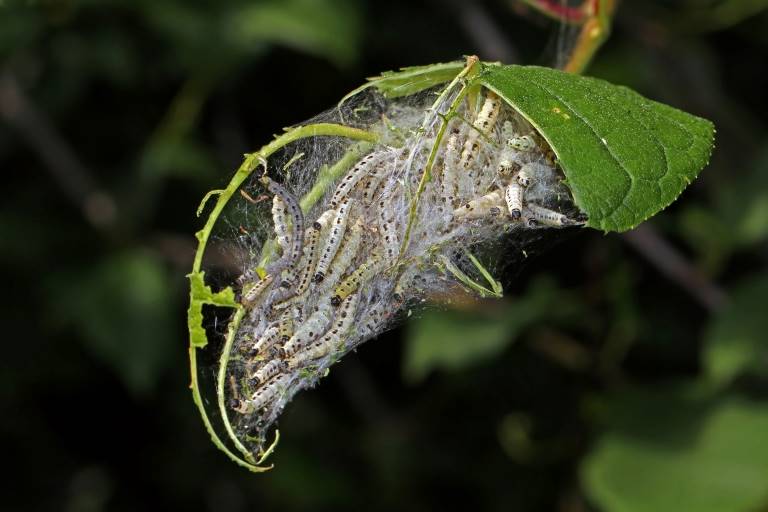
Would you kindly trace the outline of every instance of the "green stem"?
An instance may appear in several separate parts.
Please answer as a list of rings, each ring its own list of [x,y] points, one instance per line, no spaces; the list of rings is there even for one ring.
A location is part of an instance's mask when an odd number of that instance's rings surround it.
[[[610,35],[612,20],[618,0],[588,0],[584,2],[588,9],[588,18],[583,22],[576,45],[563,69],[565,71],[576,74],[581,74],[587,67],[598,50]]]
[[[223,423],[228,434],[235,446],[244,456],[249,462],[253,462],[251,452],[246,448],[235,434],[230,422],[225,400],[225,395],[224,390],[226,378],[226,372],[232,347],[237,329],[245,313],[245,308],[240,307],[235,313],[228,324],[227,333],[220,357],[216,391],[218,404]]]
[[[469,288],[477,292],[483,298],[490,296],[496,298],[502,298],[503,292],[501,286],[474,257],[470,254],[470,259],[483,276],[491,285],[492,290],[476,282],[464,272],[445,255],[438,255],[438,261],[436,266],[443,271],[451,274],[462,283]]]
[[[192,378],[190,386],[192,393],[194,402],[197,406],[201,414],[201,417],[214,445],[227,455],[233,462],[253,472],[263,472],[271,469],[271,466],[265,467],[254,465],[244,460],[233,452],[224,444],[216,433],[206,412],[204,404],[200,392],[197,377],[196,347],[189,347],[190,363],[190,367]]]
[[[419,201],[427,182],[431,179],[431,171],[434,164],[439,147],[450,120],[456,112],[460,103],[464,98],[468,89],[467,84],[464,80],[475,68],[479,61],[477,57],[468,57],[466,66],[440,94],[430,110],[435,115],[439,115],[439,109],[444,103],[455,86],[461,83],[461,89],[451,104],[446,114],[442,115],[442,121],[434,142],[414,197],[411,202],[407,227],[400,250],[399,258],[403,256],[407,248],[418,208]],[[426,135],[428,121],[432,121],[430,116],[423,124],[414,147],[418,147],[420,140]]]

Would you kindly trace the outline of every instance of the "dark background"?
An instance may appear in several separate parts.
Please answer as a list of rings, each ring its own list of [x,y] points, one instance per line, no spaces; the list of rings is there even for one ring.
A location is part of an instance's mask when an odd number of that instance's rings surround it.
[[[655,511],[768,511],[768,245],[768,162],[766,113],[768,18],[761,1],[625,1],[620,7],[612,35],[588,73],[634,88],[647,96],[715,121],[718,143],[710,165],[673,206],[629,235],[579,232],[513,270],[505,301],[421,314],[343,359],[317,389],[299,395],[280,420],[281,438],[271,472],[255,476],[229,462],[210,442],[189,396],[185,312],[194,233],[203,223],[193,214],[205,191],[225,185],[245,152],[255,150],[283,128],[325,110],[369,76],[397,67],[452,60],[473,52],[487,60],[552,65],[562,59],[576,32],[513,1],[196,0],[0,1],[0,249],[3,326],[0,365],[0,435],[5,474],[0,510],[380,510]]]

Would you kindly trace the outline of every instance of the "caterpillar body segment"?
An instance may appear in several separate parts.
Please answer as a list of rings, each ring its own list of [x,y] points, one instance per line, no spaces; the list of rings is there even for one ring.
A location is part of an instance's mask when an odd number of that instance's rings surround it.
[[[281,372],[284,368],[284,362],[278,359],[273,359],[259,368],[251,377],[253,384],[256,387],[267,381]]]
[[[482,134],[488,136],[496,124],[499,115],[501,104],[500,98],[494,93],[489,91],[487,94],[486,98],[480,113],[474,123],[474,127],[479,130]]]
[[[287,215],[291,222],[292,226],[289,249],[280,259],[267,268],[267,272],[271,274],[279,274],[285,269],[294,266],[298,261],[300,257],[303,245],[304,225],[304,217],[299,202],[294,195],[283,186],[265,175],[260,179],[269,192],[279,197],[285,205]]]
[[[458,160],[460,156],[460,135],[461,131],[458,127],[454,127],[447,141],[444,153],[440,187],[440,193],[441,201],[449,207],[453,206],[457,192],[457,186],[458,178],[457,174],[458,168]]]
[[[285,392],[291,380],[291,376],[287,374],[279,374],[258,388],[253,394],[250,399],[244,402],[246,412],[244,414],[255,412],[270,405],[279,395]]]
[[[321,214],[312,226],[322,234],[326,232],[336,214],[337,213],[335,209],[328,209]]]
[[[270,287],[274,279],[271,274],[267,274],[264,278],[259,281],[247,284],[243,287],[243,291],[241,301],[242,304],[247,307],[251,307],[255,305],[260,296]]]
[[[254,356],[260,356],[264,355],[276,344],[280,341],[280,331],[277,325],[267,328],[257,342],[253,345],[252,352]]]
[[[496,174],[501,180],[506,180],[518,173],[521,167],[517,159],[517,153],[509,148],[507,147],[503,147],[500,152],[498,162],[496,169]]]
[[[286,364],[288,368],[293,369],[300,367],[312,361],[326,356],[336,347],[328,341],[329,336],[326,336],[321,339],[312,343],[310,346],[287,359]]]
[[[351,294],[342,301],[336,314],[336,320],[332,330],[328,333],[338,337],[345,335],[350,328],[354,319],[357,308],[360,298],[360,294],[356,293]]]
[[[523,203],[524,189],[517,181],[512,181],[507,187],[505,191],[505,200],[510,217],[514,220],[520,219],[522,215]]]
[[[340,278],[343,274],[350,266],[352,262],[357,255],[362,241],[364,226],[362,218],[358,218],[357,220],[347,232],[341,245],[322,283],[318,288],[321,294],[327,290],[337,285]]]
[[[343,238],[347,225],[350,210],[354,204],[352,199],[346,198],[340,203],[335,216],[331,224],[328,236],[318,261],[314,277],[314,282],[318,283],[322,282],[332,261],[336,254]]]
[[[370,258],[363,263],[341,282],[334,292],[331,302],[332,306],[338,306],[345,299],[354,292],[376,272],[383,266],[384,260],[380,253],[374,253]]]
[[[532,178],[530,165],[524,165],[519,171],[516,177],[516,181],[523,187],[528,187],[531,183]]]
[[[301,260],[300,260],[296,270],[297,274],[296,282],[296,286],[282,291],[274,300],[273,308],[278,310],[286,308],[302,300],[308,291],[315,275],[315,270],[320,254],[320,243],[323,233],[324,226],[327,229],[330,220],[335,214],[335,210],[328,210],[323,214],[319,220],[306,230],[305,235],[305,244]]]
[[[560,227],[580,225],[584,223],[578,220],[572,219],[563,214],[532,203],[528,203],[527,208],[530,213],[530,217],[537,222],[546,226],[555,227]]]
[[[373,166],[373,169],[365,179],[361,186],[361,201],[364,206],[368,206],[372,204],[379,191],[384,180],[391,171],[391,163],[386,156]]]
[[[292,312],[289,310],[285,310],[281,315],[278,322],[278,330],[279,338],[280,342],[284,343],[288,341],[291,337],[294,331],[294,321]]]
[[[282,359],[291,356],[315,340],[327,330],[333,319],[333,309],[329,303],[322,303],[317,306],[316,311],[308,318],[296,332],[281,348],[279,352]]]
[[[319,252],[318,248],[321,232],[315,225],[306,230],[305,237],[306,242],[303,250],[303,254],[298,267],[299,273],[298,283],[295,291],[296,295],[303,295],[308,288],[312,280],[317,262],[319,258]]]
[[[339,207],[342,200],[348,198],[357,185],[365,178],[369,176],[370,171],[372,167],[374,168],[386,157],[386,153],[379,151],[375,151],[362,158],[342,179],[338,185],[330,201],[331,207],[335,209]]]
[[[289,221],[286,210],[286,205],[279,195],[275,195],[273,198],[272,215],[276,238],[278,244],[284,255],[291,249],[291,239]]]
[[[336,320],[328,332],[318,340],[305,349],[291,357],[287,361],[288,368],[295,368],[303,365],[313,360],[324,357],[335,350],[339,350],[344,338],[351,327],[354,319],[359,298],[359,294],[352,294],[343,301],[336,316]]]
[[[480,137],[489,135],[495,124],[500,111],[501,101],[495,93],[489,92],[477,117],[473,124],[473,129],[469,130],[466,140],[464,143],[459,164],[459,168],[466,171],[470,168],[478,154],[480,147]]]
[[[391,265],[395,263],[399,255],[400,245],[396,224],[392,218],[388,216],[386,208],[386,201],[382,200],[379,203],[379,212],[378,227],[383,248],[383,256],[387,264]]]
[[[516,135],[511,137],[506,140],[506,145],[511,148],[519,152],[529,153],[533,151],[537,148],[536,142],[532,135]]]
[[[454,210],[454,218],[459,221],[464,220],[475,220],[490,217],[499,217],[506,207],[504,196],[499,189],[477,199],[475,199]]]

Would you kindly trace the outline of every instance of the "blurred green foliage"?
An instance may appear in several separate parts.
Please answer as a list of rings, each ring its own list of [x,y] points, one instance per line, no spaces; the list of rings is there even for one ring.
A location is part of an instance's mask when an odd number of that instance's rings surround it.
[[[433,310],[407,325],[407,342],[403,359],[403,376],[408,383],[415,384],[421,381],[433,370],[456,370],[480,363],[498,355],[528,327],[534,325],[563,323],[574,319],[583,312],[579,306],[577,295],[558,289],[551,279],[545,276],[540,276],[518,300],[504,302],[486,301],[466,311],[448,310]]]
[[[734,286],[731,301],[722,312],[713,318],[704,337],[703,358],[703,365],[706,377],[719,387],[727,387],[739,376],[765,376],[768,365],[768,317],[765,313],[766,308],[765,299],[768,295],[768,275],[762,274],[749,277],[746,282]]]
[[[670,272],[674,262],[642,240],[584,232],[546,250],[546,243],[502,264],[506,299],[460,311],[414,310],[405,327],[370,342],[334,368],[321,386],[296,398],[280,422],[283,438],[271,473],[254,477],[231,464],[214,449],[198,420],[186,386],[185,281],[199,224],[193,213],[205,191],[225,184],[244,153],[263,144],[282,127],[309,118],[381,70],[455,59],[464,54],[548,65],[572,32],[528,11],[514,0],[405,2],[206,0],[7,0],[0,3],[0,163],[5,171],[0,216],[0,258],[3,286],[4,352],[0,369],[0,430],[14,477],[4,495],[3,510],[265,509],[416,510],[443,508],[537,511],[751,511],[768,509],[767,405],[768,401],[767,269],[768,80],[761,64],[768,54],[768,15],[759,1],[623,1],[610,39],[588,72],[716,122],[718,145],[710,165],[676,203],[646,226],[682,256],[688,272]]]
[[[730,396],[714,400],[689,396],[691,391],[678,387],[656,390],[628,392],[612,398],[604,412],[608,417],[606,430],[583,463],[582,474],[586,487],[593,498],[607,510],[622,512],[659,512],[687,510],[719,512],[726,510],[760,510],[768,497],[768,445],[763,434],[768,427],[768,405]]]

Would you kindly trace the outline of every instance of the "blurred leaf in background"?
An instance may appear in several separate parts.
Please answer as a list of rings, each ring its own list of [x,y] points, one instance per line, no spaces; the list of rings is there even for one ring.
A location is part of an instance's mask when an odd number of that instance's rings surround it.
[[[716,386],[727,386],[739,375],[768,376],[768,316],[766,312],[768,293],[768,274],[752,275],[733,289],[730,304],[712,320],[704,337],[703,364],[706,375]]]
[[[728,259],[737,252],[748,250],[756,244],[763,242],[768,236],[768,149],[763,149],[754,159],[741,168],[741,172],[736,176],[737,169],[728,169],[725,174],[711,178],[718,186],[711,188],[713,206],[709,207],[699,204],[692,204],[685,206],[680,215],[681,233],[702,255],[703,264],[709,272],[716,274],[723,272]]]
[[[605,406],[606,430],[582,464],[582,478],[588,494],[601,509],[613,512],[674,512],[685,511],[708,512],[747,512],[761,509],[768,499],[768,445],[764,432],[768,431],[768,405],[733,396],[709,398],[686,386],[671,386],[663,389],[626,391],[613,397]]]
[[[413,319],[408,325],[405,353],[403,359],[403,377],[409,384],[416,384],[422,380],[433,370],[458,370],[483,362],[497,355],[516,339],[523,330],[532,325],[545,322],[558,323],[579,316],[581,309],[574,293],[558,289],[550,277],[540,276],[531,285],[525,294],[514,300],[479,304],[466,312],[433,310],[426,312],[422,318]]]

